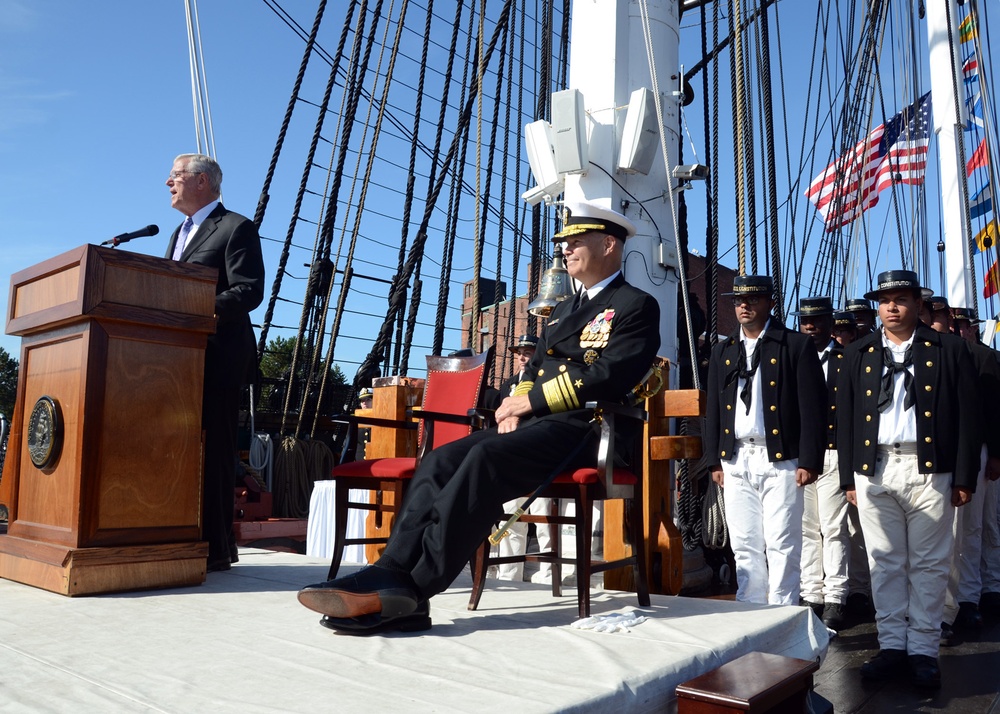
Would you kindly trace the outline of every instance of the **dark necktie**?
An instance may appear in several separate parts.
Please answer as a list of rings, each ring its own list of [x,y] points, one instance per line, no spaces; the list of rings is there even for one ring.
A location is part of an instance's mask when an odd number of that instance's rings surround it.
[[[574,311],[580,309],[586,305],[589,300],[589,296],[587,290],[583,289],[577,294],[576,301],[574,307]]]
[[[752,396],[752,383],[760,363],[760,347],[759,342],[752,355],[749,370],[746,366],[747,361],[746,354],[745,342],[740,339],[738,349],[738,369],[730,373],[726,382],[726,388],[738,379],[745,379],[744,385],[740,391],[740,398],[746,408],[746,414],[749,415]]]
[[[830,350],[825,350],[822,354],[820,358],[820,362],[821,366],[827,363],[829,359],[830,354]]]
[[[891,408],[893,402],[894,382],[895,374],[903,373],[903,387],[905,396],[904,403],[904,409],[909,409],[915,404],[915,395],[913,381],[913,377],[907,369],[913,365],[912,345],[906,349],[902,362],[896,362],[890,349],[883,346],[883,365],[885,370],[881,380],[881,386],[879,394],[878,407],[878,412],[885,412]]]

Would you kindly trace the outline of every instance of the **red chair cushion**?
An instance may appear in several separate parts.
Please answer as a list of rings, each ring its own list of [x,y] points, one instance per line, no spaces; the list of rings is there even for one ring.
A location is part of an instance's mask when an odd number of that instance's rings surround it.
[[[401,458],[385,458],[368,461],[356,461],[343,464],[334,467],[331,473],[333,477],[343,476],[348,477],[366,477],[388,479],[411,479],[415,470],[415,459],[411,457],[403,457]]]
[[[555,483],[571,483],[588,484],[597,483],[600,479],[599,472],[596,468],[588,467],[583,468],[579,468],[573,471],[566,471],[556,477]],[[637,477],[631,472],[626,469],[615,468],[613,472],[612,482],[617,485],[633,485],[637,483]]]

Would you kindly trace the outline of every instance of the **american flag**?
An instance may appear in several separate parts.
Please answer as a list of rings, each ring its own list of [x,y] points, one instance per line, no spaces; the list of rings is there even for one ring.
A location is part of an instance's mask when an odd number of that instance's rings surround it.
[[[823,216],[827,231],[832,231],[854,220],[864,211],[877,204],[880,191],[894,183],[919,185],[923,182],[928,151],[931,100],[929,92],[885,123],[875,128],[868,136],[845,154],[837,159],[813,180],[805,194]]]

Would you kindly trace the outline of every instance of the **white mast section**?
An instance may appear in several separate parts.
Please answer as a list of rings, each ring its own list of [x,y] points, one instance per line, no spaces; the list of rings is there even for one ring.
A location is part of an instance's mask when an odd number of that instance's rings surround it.
[[[216,158],[216,154],[207,80],[205,69],[200,30],[200,24],[196,0],[184,0],[187,29],[193,110],[197,152]]]
[[[962,86],[960,48],[958,25],[961,19],[955,0],[928,0],[926,6],[934,128],[938,138],[942,200],[941,217],[945,247],[945,295],[952,306],[976,306],[977,291],[972,279],[970,245],[970,227],[967,219],[968,189],[965,170],[963,130],[968,118],[964,102],[956,99],[955,87]]]
[[[677,320],[678,259],[675,234],[674,191],[677,185],[664,161],[663,152],[675,164],[679,145],[679,100],[673,93],[679,86],[678,50],[679,38],[679,18],[676,0],[585,1],[574,2],[571,28],[570,87],[581,91],[585,104],[591,166],[585,175],[567,176],[565,201],[587,200],[624,212],[638,227],[637,235],[627,241],[623,272],[630,283],[656,297],[661,311],[659,355],[678,361]],[[623,124],[632,91],[641,88],[653,90],[664,143],[647,175],[617,171]],[[671,377],[675,381],[678,373],[672,370]]]

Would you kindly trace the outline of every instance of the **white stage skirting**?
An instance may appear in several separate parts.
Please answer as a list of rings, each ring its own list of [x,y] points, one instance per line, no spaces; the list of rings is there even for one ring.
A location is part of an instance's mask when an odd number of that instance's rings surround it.
[[[604,634],[570,628],[576,612],[575,593],[554,599],[545,586],[491,582],[478,612],[466,611],[470,583],[466,572],[453,587],[430,601],[434,626],[429,632],[361,638],[337,635],[317,625],[318,616],[297,604],[295,593],[301,585],[325,579],[327,560],[244,548],[232,571],[210,574],[202,587],[71,599],[0,579],[0,701],[5,711],[96,712],[515,712],[672,712],[675,685],[753,650],[810,659],[824,655],[828,644],[827,631],[808,608],[754,606],[725,601],[657,596],[644,614],[651,618],[628,633]],[[636,607],[633,593],[594,592],[594,611],[597,615]]]
[[[335,502],[336,480],[322,480],[314,483],[313,491],[310,498],[309,515],[307,523],[306,555],[329,559],[332,557],[335,531]],[[352,508],[348,512],[347,538],[363,538],[365,534],[365,519],[370,512]],[[367,563],[363,545],[350,545],[345,547],[342,563]],[[351,501],[361,501],[367,498],[370,492],[356,488],[349,493]]]

